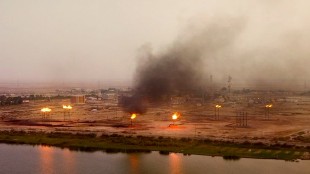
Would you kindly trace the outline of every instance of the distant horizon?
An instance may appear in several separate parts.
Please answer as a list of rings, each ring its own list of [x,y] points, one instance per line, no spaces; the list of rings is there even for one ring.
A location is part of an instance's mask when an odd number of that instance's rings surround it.
[[[133,81],[119,80],[94,81],[88,81],[66,81],[62,82],[42,81],[15,81],[8,82],[0,81],[0,91],[2,87],[3,88],[13,89],[34,88],[51,88],[56,89],[77,88],[81,88],[100,89],[116,87],[119,88],[133,88],[135,84]],[[310,90],[310,81],[302,79],[268,79],[270,80],[262,79],[256,79],[251,83],[236,79],[232,80],[232,89],[240,90],[241,89],[263,89],[278,90],[285,89],[289,90],[293,89],[300,90]],[[219,89],[223,87],[227,87],[227,83],[224,79],[221,82],[207,83],[206,88],[209,88],[210,86],[215,85]],[[258,81],[262,81],[262,83],[256,82]]]
[[[44,81],[39,82],[35,82],[27,81],[23,82],[17,81],[19,82],[0,82],[0,89],[3,88],[27,88],[31,87],[46,88],[81,88],[85,87],[89,88],[104,88],[117,86],[118,87],[128,87],[132,86],[131,82],[127,81],[84,81],[58,82],[42,82]]]

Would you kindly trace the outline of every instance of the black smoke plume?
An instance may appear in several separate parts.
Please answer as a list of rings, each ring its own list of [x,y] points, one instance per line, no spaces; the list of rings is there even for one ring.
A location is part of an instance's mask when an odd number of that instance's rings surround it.
[[[206,86],[204,78],[205,70],[205,59],[207,59],[218,52],[222,48],[224,48],[232,42],[236,33],[235,27],[226,24],[224,25],[213,24],[197,32],[187,31],[174,42],[171,47],[163,51],[162,53],[154,54],[148,49],[142,49],[143,55],[138,65],[135,79],[134,94],[130,97],[123,97],[121,104],[125,111],[131,113],[145,113],[147,110],[147,105],[151,103],[154,104],[160,104],[169,100],[172,95],[180,95],[189,94],[193,91],[204,88]]]
[[[154,103],[158,104],[166,100],[169,100],[170,96],[172,95],[189,92],[196,89],[201,86],[202,69],[201,58],[199,55],[195,54],[188,55],[186,48],[183,49],[176,48],[162,55],[158,56],[151,56],[147,58],[147,61],[138,68],[138,73],[136,81],[136,85],[134,89],[134,93],[132,97],[124,97],[122,102],[123,106],[127,112],[143,113],[146,112],[146,103]]]
[[[123,106],[127,112],[131,112],[142,113],[146,112],[146,107],[147,103],[152,103],[159,104],[165,101],[169,100],[170,96],[172,95],[189,92],[198,88],[202,86],[201,84],[202,80],[201,79],[203,75],[202,72],[202,60],[201,56],[199,52],[195,52],[184,45],[176,45],[164,53],[159,55],[154,55],[150,53],[145,54],[144,60],[140,64],[137,70],[136,83],[133,96],[123,98]]]

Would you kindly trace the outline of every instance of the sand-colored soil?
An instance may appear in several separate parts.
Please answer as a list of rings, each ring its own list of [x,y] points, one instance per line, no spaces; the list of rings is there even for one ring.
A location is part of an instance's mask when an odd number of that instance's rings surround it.
[[[122,111],[121,107],[111,106],[107,106],[103,101],[95,104],[84,104],[74,105],[70,115],[65,117],[62,107],[63,104],[69,104],[69,100],[41,101],[32,101],[26,104],[0,107],[0,130],[13,130],[36,131],[53,132],[51,131],[72,132],[93,132],[99,134],[113,134],[111,133],[124,134],[154,136],[187,137],[218,139],[220,140],[225,139],[237,141],[248,141],[270,143],[283,142],[290,144],[306,146],[310,146],[310,97],[299,97],[298,101],[274,102],[273,108],[270,109],[270,118],[266,120],[265,113],[265,107],[261,104],[254,104],[250,106],[243,104],[224,104],[219,113],[219,120],[214,119],[215,110],[214,103],[209,103],[199,106],[193,104],[168,106],[154,106],[149,108],[147,113],[142,115],[138,115],[131,125],[130,115]],[[238,111],[243,111],[248,113],[247,126],[236,126],[236,116]],[[39,110],[44,107],[50,107],[53,111],[47,115],[43,115]],[[173,122],[171,118],[174,111],[180,112],[181,116],[177,121]]]

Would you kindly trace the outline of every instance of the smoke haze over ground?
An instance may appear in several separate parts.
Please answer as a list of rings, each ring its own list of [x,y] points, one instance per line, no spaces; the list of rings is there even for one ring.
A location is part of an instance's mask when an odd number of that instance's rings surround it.
[[[226,84],[228,76],[233,76],[233,84],[254,88],[275,89],[300,89],[309,78],[310,72],[308,65],[310,65],[310,52],[308,48],[310,44],[310,23],[307,19],[310,15],[305,6],[310,3],[303,1],[298,1],[295,3],[288,1],[278,1],[274,2],[264,1],[249,1],[247,2],[241,1],[246,6],[242,8],[237,5],[230,4],[232,8],[227,10],[230,15],[221,11],[209,16],[197,16],[193,18],[186,24],[186,28],[181,31],[171,46],[164,49],[164,56],[179,57],[180,62],[184,62],[184,58],[194,66],[203,74],[204,81],[209,75],[213,75],[214,81],[221,84]],[[159,49],[158,53],[160,58],[163,51]],[[240,7],[240,12],[233,8],[236,6]],[[198,58],[200,63],[193,64]]]
[[[310,62],[310,53],[304,46],[309,43],[309,33],[298,26],[287,24],[291,20],[289,16],[285,19],[278,19],[273,17],[283,13],[291,11],[288,6],[283,6],[277,3],[272,5],[274,10],[280,14],[274,14],[273,10],[266,14],[259,14],[266,17],[265,19],[253,19],[253,15],[243,14],[241,13],[233,17],[220,15],[207,18],[197,18],[190,22],[189,26],[180,33],[172,44],[154,53],[150,45],[144,45],[140,50],[139,60],[135,79],[135,93],[133,97],[127,99],[124,105],[128,112],[142,111],[142,113],[146,111],[146,107],[143,103],[144,100],[159,101],[163,98],[181,91],[188,91],[206,87],[208,84],[208,75],[214,75],[216,82],[225,82],[228,76],[232,76],[245,86],[250,86],[254,88],[281,89],[295,88],[299,85],[298,82],[305,80],[309,77],[309,70],[307,66]],[[257,20],[265,20],[259,24]],[[306,23],[303,27],[309,27]],[[284,26],[279,27],[280,23]]]

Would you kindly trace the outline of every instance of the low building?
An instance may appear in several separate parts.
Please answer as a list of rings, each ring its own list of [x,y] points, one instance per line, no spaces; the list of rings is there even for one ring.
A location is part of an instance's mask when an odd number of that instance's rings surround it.
[[[184,104],[187,100],[185,97],[181,97],[173,96],[175,97],[171,97],[170,102],[171,100],[171,104],[176,105]]]
[[[102,99],[105,100],[117,100],[118,96],[119,96],[118,94],[118,90],[114,88],[110,88],[107,90],[102,91]]]

